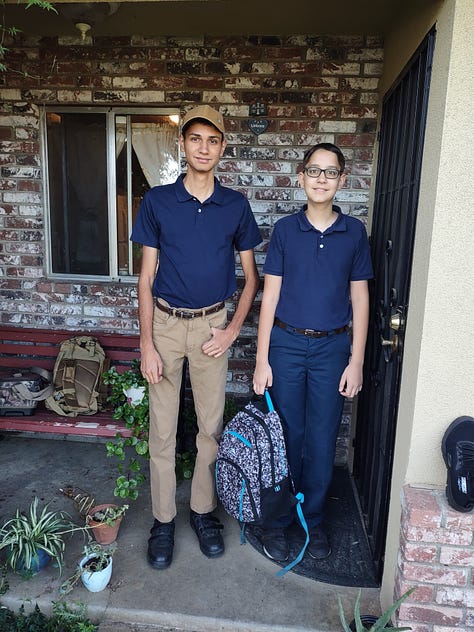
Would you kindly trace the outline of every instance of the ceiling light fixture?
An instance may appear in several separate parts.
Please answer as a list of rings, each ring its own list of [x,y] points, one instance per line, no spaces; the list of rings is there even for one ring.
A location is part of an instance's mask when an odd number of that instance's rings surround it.
[[[72,22],[81,34],[82,40],[84,40],[93,27],[101,23],[116,12],[120,6],[120,2],[86,2],[82,3],[58,3],[57,6],[59,13],[68,20]]]

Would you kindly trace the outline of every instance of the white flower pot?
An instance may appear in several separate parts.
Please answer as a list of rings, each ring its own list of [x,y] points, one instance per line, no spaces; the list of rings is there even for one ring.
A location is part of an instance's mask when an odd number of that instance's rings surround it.
[[[89,554],[80,561],[81,574],[81,578],[84,585],[90,592],[100,592],[106,587],[110,580],[112,572],[112,557],[110,557],[107,567],[99,571],[91,571],[84,567],[90,559],[94,558],[95,554]]]

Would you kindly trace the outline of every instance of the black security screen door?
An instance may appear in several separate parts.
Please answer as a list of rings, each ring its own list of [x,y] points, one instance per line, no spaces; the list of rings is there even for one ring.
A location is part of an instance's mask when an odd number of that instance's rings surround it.
[[[407,318],[412,259],[415,230],[430,75],[435,35],[434,29],[427,36],[384,100],[383,104],[371,244],[375,275],[375,279],[371,287],[371,305],[370,324],[364,371],[364,388],[359,397],[354,459],[354,476],[371,549],[380,579],[383,566],[396,421],[397,417],[405,328]]]

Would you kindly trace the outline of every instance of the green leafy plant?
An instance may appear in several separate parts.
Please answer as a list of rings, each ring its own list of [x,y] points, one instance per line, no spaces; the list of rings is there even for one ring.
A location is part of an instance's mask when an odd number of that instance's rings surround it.
[[[129,507],[130,506],[126,504],[121,506],[115,505],[110,505],[103,509],[100,509],[87,516],[87,522],[93,521],[110,526],[114,526],[119,519],[123,516]]]
[[[114,491],[114,495],[123,498],[129,498],[133,500],[137,498],[139,485],[145,481],[145,477],[141,470],[144,459],[149,460],[149,408],[148,385],[140,370],[140,361],[135,359],[130,370],[119,373],[114,366],[104,374],[104,383],[110,386],[111,393],[108,399],[114,409],[113,418],[124,421],[126,426],[131,432],[131,437],[124,437],[121,433],[117,433],[115,439],[106,443],[107,456],[117,458],[119,474]],[[176,475],[178,481],[191,478],[193,474],[195,461],[195,447],[193,439],[193,446],[187,445],[176,454]],[[193,406],[187,406],[183,412],[185,432],[194,435],[197,424],[195,412]],[[224,423],[230,420],[238,411],[237,403],[230,397],[226,400],[224,412]],[[127,451],[130,447],[133,452],[127,459]]]
[[[4,10],[5,4],[5,0],[0,0],[0,68],[0,72],[4,72],[10,69],[3,60],[9,51],[9,49],[6,45],[7,40],[14,39],[21,31],[17,27],[7,24]],[[28,0],[25,4],[25,10],[35,6],[47,11],[58,12],[52,3],[46,0]],[[27,77],[29,73],[20,73]]]
[[[364,616],[360,612],[360,605],[361,591],[359,590],[354,607],[354,617],[352,625],[348,624],[345,618],[340,596],[338,596],[339,614],[342,625],[345,632],[365,632],[368,630],[371,632],[379,632],[383,630],[386,632],[400,632],[412,629],[409,627],[391,627],[389,624],[393,615],[407,597],[412,594],[416,587],[412,587],[406,592],[388,609],[367,627],[364,623]]]
[[[52,613],[51,617],[47,617],[36,604],[34,610],[29,614],[25,614],[24,606],[20,607],[18,614],[3,605],[0,609],[0,630],[11,632],[94,632],[99,628],[86,617],[86,605],[78,603],[74,606],[69,605],[62,602],[53,602]]]
[[[108,400],[114,407],[113,418],[123,420],[126,426],[131,432],[131,437],[124,437],[118,432],[114,440],[106,443],[107,456],[117,458],[119,474],[114,491],[115,496],[134,499],[138,498],[138,486],[145,481],[145,477],[141,471],[142,459],[149,459],[148,442],[149,429],[148,390],[148,385],[141,373],[138,361],[134,361],[132,368],[120,374],[114,366],[104,374],[104,382],[111,387],[111,393]],[[129,447],[133,449],[134,455],[129,457],[126,463],[127,451]]]
[[[87,526],[81,527],[73,524],[65,512],[49,510],[49,504],[46,504],[39,512],[37,496],[30,505],[28,512],[24,513],[17,509],[14,517],[6,521],[0,529],[0,549],[6,549],[6,562],[9,567],[27,577],[34,573],[39,561],[39,550],[43,551],[52,558],[57,565],[61,574],[65,546],[64,535],[76,531],[87,532]]]

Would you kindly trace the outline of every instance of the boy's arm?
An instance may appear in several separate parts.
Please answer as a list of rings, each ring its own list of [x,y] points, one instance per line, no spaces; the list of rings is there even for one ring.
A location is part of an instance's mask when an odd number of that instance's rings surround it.
[[[342,375],[339,386],[339,392],[346,397],[353,397],[361,390],[363,382],[363,366],[368,327],[369,315],[369,299],[368,284],[366,280],[360,281],[352,281],[350,284],[350,292],[353,315],[353,319],[352,332],[353,336],[352,345],[352,354],[348,365]]]
[[[153,293],[153,283],[155,278],[158,265],[158,253],[157,249],[147,246],[143,246],[141,268],[138,283],[138,304],[140,331],[141,371],[148,383],[158,383],[162,378],[162,371],[163,367],[161,359],[154,345],[152,336],[154,304]]]
[[[263,394],[266,387],[272,386],[272,371],[268,360],[270,341],[270,336],[274,321],[275,313],[280,294],[282,282],[282,277],[273,275],[266,274],[265,277],[264,289],[259,317],[258,336],[256,360],[256,366],[253,379],[253,386],[255,393],[259,395]]]
[[[212,338],[202,345],[202,350],[206,355],[217,358],[225,353],[237,338],[239,334],[244,321],[252,305],[259,286],[259,277],[255,261],[254,251],[253,249],[239,252],[240,259],[245,279],[245,283],[236,308],[235,312],[231,321],[224,330],[212,328]]]

